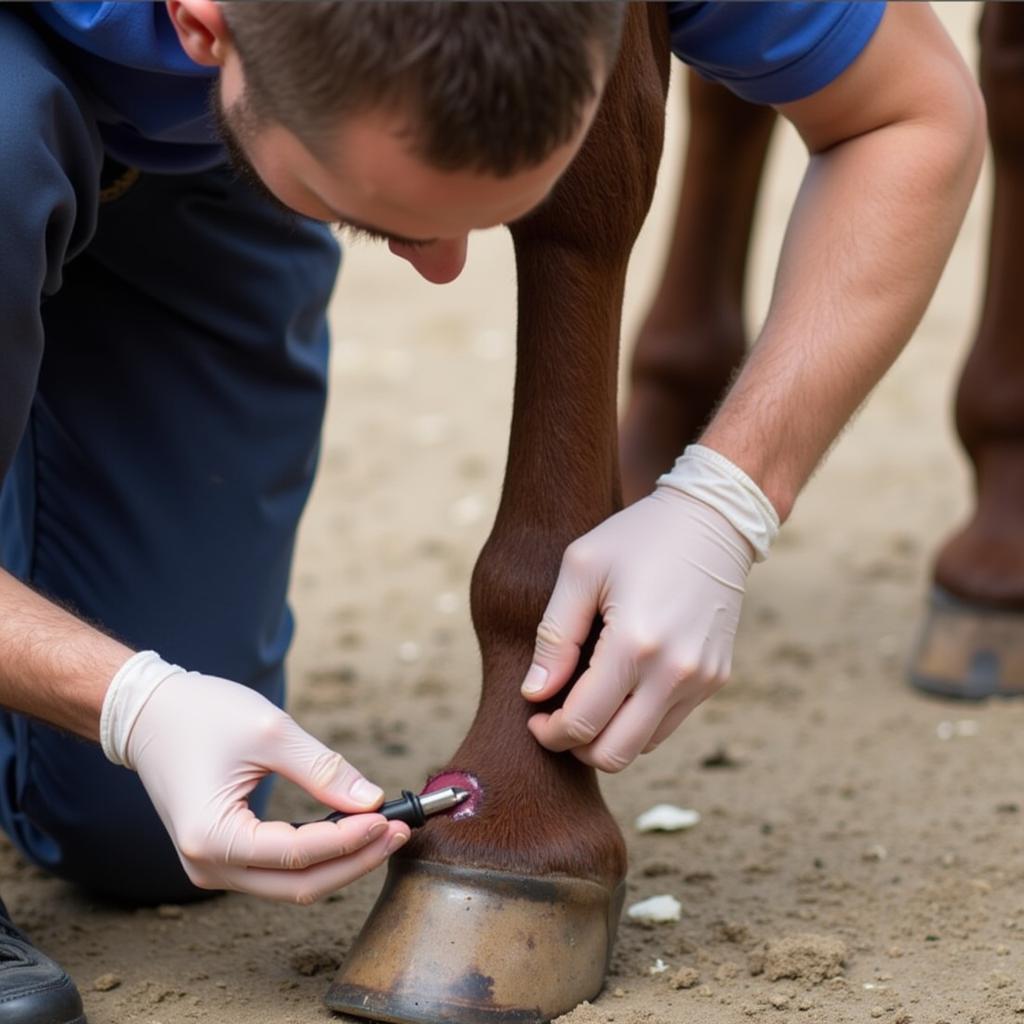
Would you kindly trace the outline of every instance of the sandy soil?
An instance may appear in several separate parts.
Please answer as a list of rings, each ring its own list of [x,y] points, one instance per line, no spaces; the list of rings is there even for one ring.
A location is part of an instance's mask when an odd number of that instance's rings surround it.
[[[670,892],[683,903],[682,921],[653,927],[623,926],[606,994],[564,1019],[564,1024],[720,1024],[752,1018],[822,1024],[878,1019],[893,1024],[1024,1020],[1024,865],[1021,861],[1021,704],[959,706],[921,699],[903,685],[904,664],[919,621],[930,553],[966,507],[967,477],[950,430],[949,398],[976,312],[984,227],[984,191],[971,215],[938,296],[918,336],[808,489],[771,560],[754,574],[738,648],[735,682],[690,719],[671,742],[604,787],[630,842],[629,900]],[[493,512],[503,464],[513,362],[513,275],[508,238],[495,232],[474,239],[471,266],[457,285],[434,290],[386,252],[354,247],[336,297],[333,393],[320,480],[303,531],[293,590],[300,626],[292,660],[292,712],[390,791],[415,786],[452,751],[472,715],[480,670],[465,597],[469,572]],[[203,905],[127,911],[101,906],[26,866],[8,849],[0,852],[0,884],[14,914],[79,980],[93,1024],[172,1024],[192,1020],[255,1024],[327,1020],[320,996],[374,899],[379,873],[307,910],[232,895]],[[751,323],[765,307],[773,258],[802,161],[792,133],[778,139],[754,257]],[[626,324],[630,337],[657,274],[684,130],[676,117],[660,197],[635,257]],[[639,836],[631,825],[638,812],[664,800],[700,810],[704,820],[690,832]],[[946,4],[941,15],[970,50],[976,7]],[[316,810],[303,796],[282,786],[274,809],[287,819]]]

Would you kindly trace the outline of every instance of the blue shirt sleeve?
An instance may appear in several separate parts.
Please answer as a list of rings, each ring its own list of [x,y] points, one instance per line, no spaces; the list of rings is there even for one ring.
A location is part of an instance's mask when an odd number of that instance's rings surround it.
[[[724,85],[748,101],[761,104],[781,104],[805,98],[832,82],[860,55],[874,33],[884,13],[885,3],[856,0],[849,2],[765,2],[670,2],[669,9],[673,53],[704,76]]]

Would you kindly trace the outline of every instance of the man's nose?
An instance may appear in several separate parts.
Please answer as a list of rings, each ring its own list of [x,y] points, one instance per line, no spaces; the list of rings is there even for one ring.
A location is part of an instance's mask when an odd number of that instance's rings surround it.
[[[390,250],[396,255],[406,260],[427,280],[436,284],[443,284],[451,282],[459,276],[465,264],[467,252],[467,235],[456,239],[445,239],[422,246],[413,246],[393,241],[388,243]]]

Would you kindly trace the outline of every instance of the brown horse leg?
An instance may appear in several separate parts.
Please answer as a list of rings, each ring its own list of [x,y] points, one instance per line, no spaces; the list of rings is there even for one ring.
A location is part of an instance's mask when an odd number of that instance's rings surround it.
[[[508,1024],[547,1020],[596,995],[602,985],[621,900],[625,844],[603,801],[594,772],[569,754],[550,754],[535,742],[525,726],[532,709],[518,693],[532,657],[535,634],[566,546],[619,507],[615,394],[619,321],[627,258],[651,199],[661,147],[668,54],[667,23],[662,5],[630,5],[622,53],[584,148],[547,204],[513,229],[519,281],[518,361],[505,487],[494,527],[475,568],[470,602],[483,660],[482,697],[472,728],[440,780],[480,786],[471,815],[432,820],[391,864],[381,897],[326,998],[332,1009],[385,1020]]]
[[[691,71],[688,78],[689,137],[684,171],[671,244],[658,291],[637,339],[631,363],[631,390],[621,429],[622,480],[625,499],[629,503],[651,492],[658,475],[665,472],[704,426],[742,359],[746,346],[742,312],[743,287],[751,225],[765,159],[776,116],[772,109],[749,104]]]
[[[1024,6],[1000,3],[985,5],[981,26],[981,81],[987,104],[995,174],[986,293],[978,333],[961,378],[956,405],[957,430],[975,471],[976,503],[969,521],[943,545],[936,561],[931,609],[911,670],[911,681],[923,690],[961,697],[983,697],[994,693],[1024,695],[1024,283],[1024,252],[1019,241],[1024,219]]]

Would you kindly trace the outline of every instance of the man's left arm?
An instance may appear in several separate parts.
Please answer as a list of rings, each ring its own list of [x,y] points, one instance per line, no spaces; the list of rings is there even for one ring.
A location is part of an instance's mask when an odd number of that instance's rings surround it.
[[[747,574],[755,557],[764,557],[779,525],[823,454],[908,340],[935,287],[973,192],[984,151],[984,112],[979,90],[954,45],[926,4],[891,4],[865,50],[837,79],[810,97],[778,108],[796,125],[811,152],[810,163],[787,230],[770,310],[758,343],[698,445],[690,448],[650,495],[602,523],[569,547],[538,633],[533,665],[524,682],[523,696],[538,703],[556,695],[572,676],[596,614],[604,620],[594,655],[558,711],[532,715],[529,729],[550,750],[568,750],[601,770],[617,771],[656,746],[728,678]]]
[[[778,108],[799,130],[812,156],[785,238],[769,315],[746,365],[700,441],[746,470],[785,520],[796,497],[830,444],[904,346],[926,308],[958,231],[977,180],[985,145],[983,103],[974,79],[928,5],[891,3],[870,45],[841,77],[813,96]]]

